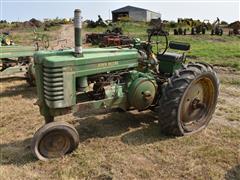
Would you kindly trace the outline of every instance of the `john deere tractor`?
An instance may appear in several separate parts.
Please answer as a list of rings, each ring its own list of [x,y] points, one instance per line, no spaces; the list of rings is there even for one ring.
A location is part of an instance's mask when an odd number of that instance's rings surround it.
[[[36,157],[42,160],[59,157],[71,152],[76,149],[79,143],[79,136],[77,130],[71,125],[67,123],[53,121],[56,116],[77,112],[84,114],[105,113],[114,110],[128,111],[133,110],[143,111],[147,110],[151,110],[159,116],[159,130],[163,133],[176,136],[180,136],[189,135],[200,131],[206,127],[211,119],[216,106],[219,90],[219,81],[211,65],[204,63],[185,63],[185,53],[181,54],[167,52],[168,48],[180,51],[186,51],[190,49],[190,45],[185,43],[173,42],[168,42],[166,35],[165,37],[166,41],[162,49],[160,42],[152,37],[151,31],[149,31],[148,40],[143,42],[136,40],[132,46],[121,48],[117,47],[105,48],[94,48],[82,49],[81,28],[81,12],[78,8],[74,13],[75,39],[75,46],[74,50],[49,51],[37,52],[34,56],[38,99],[37,103],[40,108],[40,113],[45,117],[45,123],[35,134],[32,140],[31,148]]]

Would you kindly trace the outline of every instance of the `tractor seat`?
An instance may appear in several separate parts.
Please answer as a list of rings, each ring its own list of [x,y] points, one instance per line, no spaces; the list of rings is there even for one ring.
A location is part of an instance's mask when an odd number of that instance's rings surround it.
[[[185,59],[185,55],[184,53],[180,54],[172,52],[166,52],[162,55],[163,54],[158,54],[157,57],[159,61],[165,61],[174,62],[178,62],[178,63],[183,61]],[[169,46],[170,49],[185,51],[188,51],[190,48],[190,44],[186,43],[170,41]]]
[[[184,62],[186,58],[185,53],[180,54],[178,53],[170,52],[166,52],[162,55],[163,54],[159,54],[158,53],[157,58],[159,61],[159,69],[161,73],[163,73],[172,74],[175,70],[180,68],[182,63]],[[186,43],[176,42],[171,41],[169,44],[169,48],[172,49],[177,50],[186,51],[190,49],[190,44]]]
[[[162,55],[163,54],[158,54],[157,57],[158,60],[161,61],[177,62],[182,62],[184,58],[184,54],[180,54],[171,52],[166,52]]]

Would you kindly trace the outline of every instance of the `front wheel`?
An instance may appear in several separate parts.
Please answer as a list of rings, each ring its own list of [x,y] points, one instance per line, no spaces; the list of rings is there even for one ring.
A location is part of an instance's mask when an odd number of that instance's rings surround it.
[[[159,122],[161,130],[166,134],[176,135],[179,136],[192,134],[197,132],[201,130],[206,127],[211,119],[216,107],[217,100],[219,92],[219,81],[213,69],[210,65],[203,63],[189,63],[181,69],[176,71],[171,78],[169,78],[168,82],[163,85],[162,92],[162,96],[159,101]]]
[[[79,143],[79,137],[78,133],[75,128],[71,125],[67,123],[63,122],[53,122],[46,124],[39,129],[35,134],[32,140],[31,147],[31,149],[34,155],[39,159],[45,161],[49,159],[54,158],[61,157],[68,153],[70,153],[77,148],[77,147]]]

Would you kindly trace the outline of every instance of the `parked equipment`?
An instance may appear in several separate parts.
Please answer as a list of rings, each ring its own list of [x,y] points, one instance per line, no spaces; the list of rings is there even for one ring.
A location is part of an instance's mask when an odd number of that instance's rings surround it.
[[[100,47],[117,46],[128,45],[132,43],[133,41],[133,39],[123,34],[122,28],[118,27],[115,27],[110,30],[111,29],[107,29],[106,32],[102,33],[94,33],[86,34],[86,43],[90,43],[93,45],[99,45]]]
[[[27,81],[30,85],[34,85],[35,83],[34,70],[33,58],[32,58],[34,53],[39,50],[43,50],[48,48],[49,46],[49,41],[47,36],[46,35],[37,33],[34,31],[35,36],[34,41],[35,46],[25,46],[15,45],[12,40],[11,41],[8,35],[10,35],[9,34],[1,36],[2,38],[2,43],[0,47],[0,61],[1,65],[0,74],[0,78],[5,77],[10,75],[14,75],[20,73],[24,73],[25,76]]]
[[[161,18],[157,18],[159,19],[152,19],[150,23],[150,27],[151,28],[147,29],[147,33],[150,34],[152,34],[154,36],[165,36],[167,35],[168,37],[169,33],[169,32],[164,29],[165,24],[162,22]]]
[[[229,31],[229,36],[234,35],[240,35],[240,21],[236,21],[230,24],[229,25],[228,27],[230,28]]]
[[[22,46],[13,45],[9,46],[1,46],[0,49],[0,58],[1,66],[0,73],[0,77],[4,77],[18,73],[24,73],[26,77],[27,81],[31,85],[35,84],[34,83],[33,81],[34,77],[32,73],[30,72],[28,72],[29,66],[32,62],[33,62],[32,57],[35,51],[35,47],[29,46]]]
[[[102,42],[99,43],[99,46],[102,47],[116,46],[120,46],[129,45],[133,43],[133,39],[129,38],[128,36],[120,35],[107,35],[103,37]]]
[[[103,20],[99,14],[98,16],[98,20],[97,21],[89,20],[86,21],[88,29],[89,28],[96,28],[97,26],[106,27],[108,26],[108,23]]]
[[[14,44],[12,40],[11,40],[9,36],[9,32],[4,32],[0,34],[0,47],[3,46],[9,45],[13,45]]]
[[[224,29],[220,28],[220,20],[218,17],[217,19],[212,25],[211,35],[218,35],[222,36],[223,34],[223,30]]]
[[[205,34],[206,32],[209,28],[211,24],[210,25],[209,20],[205,20],[201,22],[200,20],[194,20],[191,18],[184,18],[186,19],[179,18],[177,24],[178,28],[174,29],[174,35],[186,35],[188,30],[190,29],[191,31],[191,35],[194,35]]]
[[[177,24],[177,28],[174,29],[174,35],[186,35],[187,33],[187,29],[188,29],[192,26],[193,20],[194,19],[189,18],[181,19],[183,18],[178,18]]]
[[[75,34],[75,46],[74,50],[69,50],[45,52],[37,52],[34,57],[38,98],[37,104],[40,106],[40,113],[44,116],[46,124],[39,129],[34,136],[32,141],[31,148],[36,157],[42,160],[46,160],[50,158],[60,157],[75,150],[79,143],[79,136],[77,131],[72,125],[61,122],[54,122],[54,117],[78,111],[82,114],[106,113],[116,109],[120,109],[126,111],[135,109],[140,111],[151,110],[159,116],[159,124],[162,132],[178,136],[189,135],[199,131],[206,127],[210,120],[214,112],[216,106],[219,90],[219,81],[211,65],[204,63],[185,63],[185,53],[181,54],[166,52],[168,48],[181,51],[186,51],[190,49],[190,45],[185,43],[173,42],[168,43],[167,36],[165,36],[166,40],[164,47],[160,53],[160,42],[154,40],[151,33],[148,36],[148,40],[144,42],[139,41],[135,41],[134,47],[126,48],[96,48],[82,49],[81,32],[81,25],[80,10],[76,9],[74,14]]]
[[[209,28],[209,20],[204,20],[202,23],[199,19],[198,21],[194,21],[193,25],[192,23],[191,31],[191,35],[197,35],[202,34],[204,35]]]

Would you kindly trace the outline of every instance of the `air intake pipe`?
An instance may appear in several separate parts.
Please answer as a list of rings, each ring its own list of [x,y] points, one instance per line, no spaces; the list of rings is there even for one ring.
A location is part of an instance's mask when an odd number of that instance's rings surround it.
[[[75,47],[74,56],[77,57],[81,57],[83,56],[82,47],[82,29],[81,14],[81,10],[79,9],[75,9],[74,14],[74,31]],[[77,84],[77,90],[83,92],[81,91],[85,91],[88,85],[87,78],[86,76],[82,77],[78,77],[76,80]]]
[[[74,32],[75,36],[74,34],[75,44],[75,51],[74,53],[76,57],[80,57],[83,56],[82,47],[82,27],[81,14],[81,10],[79,9],[75,9],[74,14]]]

